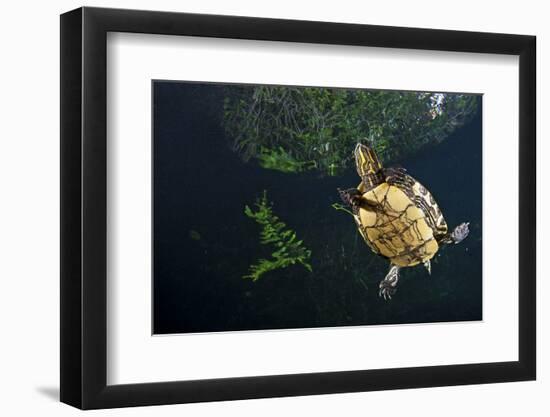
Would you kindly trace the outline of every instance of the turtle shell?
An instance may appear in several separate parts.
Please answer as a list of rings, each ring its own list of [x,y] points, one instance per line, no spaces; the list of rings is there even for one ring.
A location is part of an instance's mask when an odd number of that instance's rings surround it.
[[[432,195],[422,184],[406,173],[401,174],[401,180],[396,184],[410,199],[414,201],[415,205],[421,209],[426,216],[426,220],[429,226],[433,229],[436,239],[447,234],[448,230],[447,224],[437,203]]]
[[[442,215],[433,198],[422,185],[413,179],[414,183],[409,187],[391,185],[385,182],[362,194],[361,203],[359,209],[354,216],[360,232],[366,242],[373,251],[389,259],[393,264],[404,267],[413,266],[431,259],[437,253],[439,246],[437,239],[440,233],[446,233],[447,227]],[[362,185],[358,189],[363,192]]]

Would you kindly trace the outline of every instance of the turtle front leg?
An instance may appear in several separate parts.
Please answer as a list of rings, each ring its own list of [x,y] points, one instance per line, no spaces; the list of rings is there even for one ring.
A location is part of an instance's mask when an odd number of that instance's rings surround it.
[[[414,181],[411,177],[407,175],[406,169],[399,167],[394,167],[390,168],[386,168],[382,169],[382,175],[384,176],[385,180],[388,184],[398,186],[396,187],[411,188],[414,186]]]
[[[392,298],[396,291],[396,286],[398,282],[399,277],[399,273],[400,267],[396,265],[391,264],[388,272],[384,279],[380,282],[379,287],[379,296],[387,300]]]
[[[467,237],[469,233],[469,222],[466,222],[461,224],[455,228],[451,234],[451,238],[454,243],[457,244],[459,243]]]
[[[469,232],[469,222],[465,222],[457,226],[452,232],[445,235],[439,242],[441,244],[448,244],[452,243],[457,244],[464,240],[468,236]]]
[[[342,190],[338,188],[339,195],[344,204],[352,208],[353,212],[357,213],[360,204],[361,194],[358,189],[354,188],[346,189],[347,190]]]

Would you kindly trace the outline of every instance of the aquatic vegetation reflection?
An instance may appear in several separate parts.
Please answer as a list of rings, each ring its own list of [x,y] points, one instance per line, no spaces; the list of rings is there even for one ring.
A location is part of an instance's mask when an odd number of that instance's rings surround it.
[[[477,97],[473,95],[423,92],[377,91],[346,89],[269,86],[233,86],[225,91],[223,122],[225,130],[233,144],[233,148],[245,162],[255,158],[263,168],[295,173],[313,169],[330,176],[338,175],[353,165],[351,155],[358,138],[367,138],[383,163],[411,156],[425,145],[439,143],[472,118],[477,108]]]

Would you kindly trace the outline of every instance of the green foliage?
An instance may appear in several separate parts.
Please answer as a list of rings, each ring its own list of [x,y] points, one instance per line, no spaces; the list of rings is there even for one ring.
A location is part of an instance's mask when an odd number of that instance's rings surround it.
[[[199,241],[201,240],[201,236],[200,233],[195,230],[190,230],[189,232],[189,236],[192,240]]]
[[[309,262],[311,255],[311,251],[304,246],[302,240],[298,240],[295,231],[287,228],[285,223],[283,222],[273,213],[272,206],[268,201],[266,191],[264,191],[262,198],[257,199],[255,205],[255,211],[246,205],[244,211],[247,216],[253,219],[262,226],[262,230],[260,234],[260,242],[264,245],[268,245],[272,247],[273,251],[270,259],[259,259],[257,263],[250,266],[249,273],[242,278],[249,278],[255,281],[259,279],[265,273],[276,269],[285,268],[291,265],[300,264],[309,271],[311,272],[312,268]]]
[[[353,213],[348,209],[346,207],[339,203],[334,203],[331,205],[335,210],[340,211],[342,211],[347,213],[353,216]]]
[[[352,151],[358,140],[369,141],[384,162],[409,156],[425,145],[440,142],[470,119],[477,109],[477,96],[460,94],[354,90],[350,89],[284,87],[262,86],[228,87],[224,104],[224,126],[236,150],[246,162],[252,158],[258,159],[262,167],[288,172],[298,172],[308,169],[316,169],[328,175],[335,175],[353,164]]]

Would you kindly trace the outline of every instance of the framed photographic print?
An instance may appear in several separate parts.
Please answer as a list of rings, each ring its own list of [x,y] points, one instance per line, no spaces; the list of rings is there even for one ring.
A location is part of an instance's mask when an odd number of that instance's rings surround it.
[[[81,7],[61,16],[61,401],[85,409],[531,380],[536,376],[535,257],[535,38],[530,36]]]

